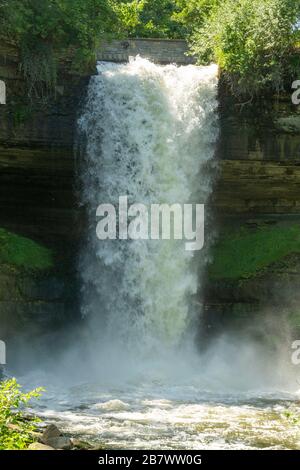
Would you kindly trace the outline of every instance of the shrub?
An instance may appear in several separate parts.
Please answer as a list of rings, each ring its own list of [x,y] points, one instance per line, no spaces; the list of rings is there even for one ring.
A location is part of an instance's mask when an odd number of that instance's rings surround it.
[[[222,69],[234,93],[238,95],[256,95],[268,87],[278,91],[283,87],[285,77],[293,74],[300,69],[299,54],[295,56],[294,49],[299,34],[298,25],[300,10],[299,0],[227,0],[217,4],[210,11],[205,21],[198,26],[196,22],[191,41],[191,51],[197,56],[200,63],[208,63],[215,60]]]
[[[28,393],[22,393],[16,379],[11,379],[0,382],[0,450],[10,450],[25,449],[34,440],[32,434],[36,429],[37,419],[25,417],[22,410],[29,401],[40,396],[43,389],[41,388],[36,389]]]
[[[119,2],[115,2],[115,9],[121,22],[124,33],[129,37],[141,37],[172,38],[182,38],[185,33],[187,23],[183,24],[178,20],[176,16],[180,11],[179,5],[177,4],[177,0],[124,0]]]

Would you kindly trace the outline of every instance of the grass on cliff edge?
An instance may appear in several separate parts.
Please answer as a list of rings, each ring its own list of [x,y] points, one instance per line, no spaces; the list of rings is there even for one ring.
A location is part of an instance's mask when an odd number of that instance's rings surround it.
[[[51,251],[32,240],[7,231],[4,229],[0,228],[0,263],[7,264],[32,270],[37,270],[50,269],[53,265],[53,260]]]
[[[268,227],[260,228],[256,230],[243,228],[223,234],[213,250],[213,262],[209,268],[209,277],[213,280],[229,279],[230,280],[245,279],[253,277],[266,269],[273,263],[281,260],[289,255],[296,253],[300,253],[300,225],[294,225],[286,227]]]

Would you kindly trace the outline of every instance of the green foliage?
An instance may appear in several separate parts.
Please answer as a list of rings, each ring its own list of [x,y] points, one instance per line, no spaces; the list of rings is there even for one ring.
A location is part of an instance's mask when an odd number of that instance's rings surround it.
[[[268,87],[278,90],[283,86],[285,77],[290,75],[300,69],[299,57],[294,52],[294,48],[299,32],[295,26],[300,19],[300,4],[298,0],[226,0],[222,2],[215,2],[214,6],[209,12],[204,21],[199,24],[198,20],[194,20],[194,30],[191,40],[191,50],[197,56],[200,63],[208,63],[214,60],[219,64],[232,88],[233,92],[239,95],[254,95]]]
[[[53,258],[50,250],[27,238],[14,234],[3,229],[0,229],[0,263],[9,264],[18,267],[22,267],[31,270],[37,270],[50,269],[53,265]]]
[[[225,233],[215,247],[213,254],[213,262],[209,270],[210,278],[214,280],[223,279],[229,279],[233,280],[250,278],[261,272],[273,263],[283,259],[289,255],[296,253],[300,253],[300,225],[294,225],[290,227],[261,228],[255,231],[244,229],[236,231]]]
[[[235,94],[254,96],[269,87],[279,91],[283,86],[286,77],[297,76],[296,71],[300,70],[300,55],[295,53],[294,46],[300,43],[299,25],[300,11],[300,0],[87,0],[15,0],[0,0],[0,35],[19,46],[21,69],[28,83],[28,96],[40,97],[47,96],[54,91],[57,77],[57,61],[61,53],[71,48],[74,52],[73,67],[79,71],[88,71],[95,62],[95,51],[100,40],[121,37],[133,37],[190,38],[191,52],[197,56],[199,63],[217,62]]]
[[[177,10],[173,14],[173,19],[179,23],[183,24],[185,28],[187,34],[197,27],[203,24],[205,20],[208,16],[212,10],[214,8],[222,2],[219,0],[176,0]]]
[[[143,8],[144,2],[137,0],[125,0],[120,2],[114,1],[114,9],[119,20],[121,22],[124,33],[127,36],[133,35],[140,24],[140,15]]]
[[[300,415],[298,410],[294,407],[292,408],[291,406],[291,408],[283,412],[283,415],[291,424],[298,425],[300,424]]]
[[[57,56],[63,51],[70,47],[75,47],[74,67],[82,71],[87,69],[95,60],[95,48],[101,40],[117,34],[120,28],[119,22],[114,7],[114,0],[21,0],[0,0],[0,25],[1,35],[11,42],[16,43],[20,51],[21,69],[29,85],[28,95],[36,97],[46,95],[55,88],[57,72]]]
[[[41,387],[28,393],[22,393],[16,379],[11,379],[0,382],[0,450],[21,450],[27,448],[29,444],[33,441],[32,433],[36,430],[36,425],[38,421],[36,418],[25,418],[22,410],[31,400],[40,396],[43,390]]]
[[[176,15],[180,10],[175,0],[124,0],[116,4],[116,10],[123,26],[124,31],[128,37],[139,37],[174,38],[182,38],[186,28],[177,20]]]

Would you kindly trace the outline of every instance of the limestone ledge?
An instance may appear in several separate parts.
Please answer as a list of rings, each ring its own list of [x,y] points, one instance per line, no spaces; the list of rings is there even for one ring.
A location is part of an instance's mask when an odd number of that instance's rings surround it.
[[[284,215],[300,213],[300,160],[273,161],[259,160],[221,160],[219,163],[219,174],[216,183],[212,203],[219,213],[236,214],[282,214]]]

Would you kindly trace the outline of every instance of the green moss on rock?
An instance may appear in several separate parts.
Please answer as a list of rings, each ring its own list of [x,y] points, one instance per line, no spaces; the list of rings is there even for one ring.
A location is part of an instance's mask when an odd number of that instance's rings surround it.
[[[244,227],[232,231],[228,231],[220,237],[219,241],[214,248],[213,255],[213,262],[209,269],[209,273],[210,279],[214,280],[229,279],[234,280],[251,278],[264,271],[273,264],[277,262],[289,258],[291,254],[300,253],[300,224],[296,224],[289,226],[263,227],[256,230],[250,230]]]
[[[45,247],[30,239],[10,232],[4,229],[0,228],[0,263],[14,266],[20,268],[25,268],[31,270],[45,270],[53,267],[53,259],[51,251]]]

